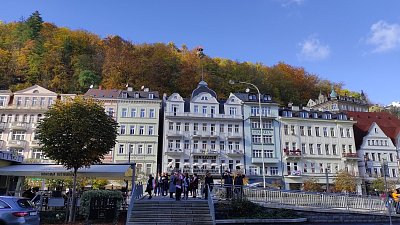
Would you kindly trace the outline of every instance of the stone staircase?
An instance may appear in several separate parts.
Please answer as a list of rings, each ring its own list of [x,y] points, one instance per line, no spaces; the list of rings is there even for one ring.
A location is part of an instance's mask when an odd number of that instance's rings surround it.
[[[208,204],[207,200],[183,200],[179,201],[171,200],[157,200],[159,199],[146,200],[138,200],[134,202],[134,207],[129,220],[126,224],[129,225],[176,225],[213,225],[213,223]]]

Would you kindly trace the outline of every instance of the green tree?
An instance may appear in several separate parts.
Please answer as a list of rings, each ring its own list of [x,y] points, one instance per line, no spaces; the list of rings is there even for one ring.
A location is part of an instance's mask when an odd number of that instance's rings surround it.
[[[35,11],[26,21],[27,26],[28,24],[29,30],[29,34],[31,39],[35,39],[39,37],[40,32],[43,26],[43,20],[41,17],[39,12],[37,11]]]
[[[335,190],[339,192],[355,192],[356,190],[357,184],[357,180],[355,176],[343,170],[339,171],[339,172],[334,180]]]
[[[377,191],[381,193],[385,191],[385,183],[384,178],[380,177],[373,180],[371,186],[372,189]],[[387,180],[387,185],[388,191],[392,190],[396,188],[396,181],[391,180]]]
[[[40,121],[38,128],[38,138],[43,145],[41,148],[46,156],[67,168],[73,170],[73,184],[72,199],[75,199],[77,172],[79,168],[88,167],[96,163],[100,163],[104,156],[114,147],[117,134],[117,123],[110,117],[106,115],[103,108],[99,103],[92,99],[85,99],[82,97],[77,97],[73,99],[68,99],[63,102],[58,100],[45,114],[45,118]],[[72,222],[75,202],[74,200],[70,208],[70,213],[69,222]]]
[[[303,190],[305,191],[316,192],[321,191],[321,186],[322,185],[318,184],[318,180],[315,178],[310,178],[306,180],[305,180],[303,184]]]
[[[92,71],[88,70],[83,70],[85,71],[80,72],[79,77],[79,84],[82,89],[87,90],[90,86],[91,85],[97,85],[100,83],[101,79],[99,76]]]

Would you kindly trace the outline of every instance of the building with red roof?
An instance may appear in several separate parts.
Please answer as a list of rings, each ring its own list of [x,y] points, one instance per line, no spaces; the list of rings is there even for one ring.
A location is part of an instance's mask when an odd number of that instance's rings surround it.
[[[364,181],[368,191],[368,186],[375,178],[385,176],[381,165],[387,164],[386,174],[388,179],[397,180],[399,176],[399,166],[398,162],[399,160],[400,120],[393,115],[386,112],[353,112],[347,111],[346,114],[354,120],[357,121],[354,125],[354,134],[357,151],[360,158],[359,165],[360,176],[364,178]]]

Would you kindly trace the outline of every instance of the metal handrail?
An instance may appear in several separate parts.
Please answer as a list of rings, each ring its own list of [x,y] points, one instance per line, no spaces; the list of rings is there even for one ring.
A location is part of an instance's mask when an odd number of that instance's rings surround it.
[[[144,193],[143,190],[143,184],[140,182],[134,186],[134,189],[131,194],[129,205],[127,212],[127,224],[130,219],[134,206],[134,200],[142,197]]]
[[[207,184],[208,197],[209,198],[207,198],[210,211],[211,217],[212,217],[213,225],[215,225],[216,224],[215,215],[214,203],[212,195],[210,188],[209,184],[208,186]]]

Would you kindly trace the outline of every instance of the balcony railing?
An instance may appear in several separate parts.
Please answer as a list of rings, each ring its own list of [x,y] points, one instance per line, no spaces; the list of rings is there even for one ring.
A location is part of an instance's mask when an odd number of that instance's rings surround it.
[[[358,160],[359,158],[357,154],[358,153],[343,153],[342,156],[344,159],[349,160]]]
[[[208,155],[206,154],[211,155],[216,155],[220,153],[215,149],[193,149],[192,152],[192,154],[195,154]]]
[[[291,170],[293,171],[288,171],[287,175],[290,176],[301,176],[301,171],[299,170]]]
[[[10,129],[15,130],[26,130],[28,129],[28,125],[30,124],[23,122],[14,122],[10,124]]]
[[[298,149],[294,150],[288,150],[286,147],[284,150],[283,148],[284,154],[284,155],[286,158],[290,158],[294,159],[303,157],[302,156],[302,152]]]
[[[166,134],[167,137],[180,137],[184,136],[184,132],[180,131],[167,131]]]
[[[235,115],[217,114],[211,114],[193,113],[185,112],[185,113],[167,112],[165,114],[166,117],[196,117],[209,118],[228,119],[241,119],[244,117],[240,115]]]
[[[229,156],[243,156],[244,152],[243,150],[229,150],[225,153]]]
[[[8,143],[8,147],[21,148],[25,148],[26,145],[26,141],[24,140],[10,140]]]
[[[40,146],[40,141],[38,140],[33,140],[30,142],[30,146],[36,147]]]
[[[184,153],[184,150],[180,148],[167,148],[165,152],[165,154],[170,155],[180,155]]]

